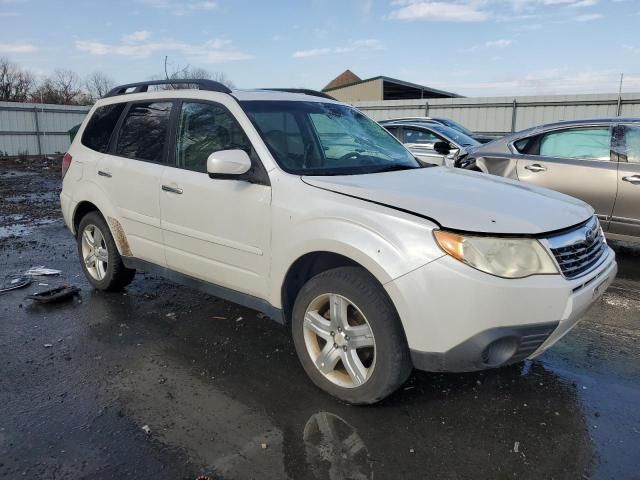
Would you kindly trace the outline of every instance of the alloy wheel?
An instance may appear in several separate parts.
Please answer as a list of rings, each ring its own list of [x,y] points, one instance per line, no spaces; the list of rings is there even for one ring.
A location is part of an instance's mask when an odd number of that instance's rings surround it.
[[[82,251],[82,255],[85,267],[93,279],[100,281],[105,278],[108,266],[108,251],[106,241],[100,229],[96,225],[90,224],[84,228],[82,235],[82,241],[81,245]]]
[[[376,350],[373,332],[365,316],[355,304],[343,296],[333,293],[328,293],[316,297],[307,308],[303,322],[305,346],[316,368],[332,383],[345,388],[353,388],[361,386],[370,378],[375,366]]]

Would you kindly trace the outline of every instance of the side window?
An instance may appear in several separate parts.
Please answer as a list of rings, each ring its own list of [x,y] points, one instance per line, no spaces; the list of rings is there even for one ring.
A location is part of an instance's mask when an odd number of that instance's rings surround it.
[[[253,115],[254,122],[261,126],[267,144],[273,151],[277,152],[277,156],[282,159],[286,168],[296,168],[303,162],[305,148],[303,142],[303,136],[297,121],[293,114],[286,112],[255,112]]]
[[[610,159],[611,141],[611,128],[576,128],[553,132],[542,135],[540,139],[539,150],[539,155],[543,156],[567,158],[591,160],[601,160],[606,161]]]
[[[385,127],[385,129],[395,137],[400,140],[401,140],[400,135],[400,129],[397,127]]]
[[[404,143],[419,144],[432,144],[441,140],[438,136],[433,133],[426,131],[405,127],[403,128],[404,136]]]
[[[178,134],[176,148],[177,167],[198,172],[206,173],[207,157],[216,151],[234,149],[242,149],[251,155],[251,143],[240,126],[233,117],[231,113],[222,106],[205,103],[187,102],[182,104],[178,125]]]
[[[625,151],[628,162],[633,163],[640,163],[640,126],[625,126]]]
[[[100,107],[95,110],[86,127],[81,138],[81,142],[84,146],[101,153],[105,153],[108,149],[110,138],[120,116],[127,103],[117,103]]]
[[[150,102],[146,103],[133,103],[130,108],[119,130],[116,148],[116,155],[135,159],[160,162],[164,160],[164,149],[166,144],[170,113],[172,106],[172,102]]]

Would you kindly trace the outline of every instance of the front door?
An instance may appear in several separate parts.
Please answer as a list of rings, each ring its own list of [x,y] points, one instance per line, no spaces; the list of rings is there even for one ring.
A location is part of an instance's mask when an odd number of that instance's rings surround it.
[[[523,154],[517,161],[517,174],[519,180],[555,190],[583,200],[591,205],[600,219],[603,229],[607,230],[609,217],[611,216],[615,202],[617,186],[617,158],[612,152],[612,130],[609,126],[595,127],[570,128],[548,132],[530,139]]]
[[[423,161],[439,165],[444,165],[445,161],[445,156],[439,153],[434,150],[434,143],[441,141],[447,141],[428,130],[419,129],[410,127],[402,127],[403,144],[411,151],[411,153]]]
[[[160,180],[166,167],[167,149],[172,102],[165,100],[134,102],[129,105],[114,140],[114,144],[109,153],[104,154],[99,163],[98,174],[99,181],[115,206],[119,222],[123,227],[132,256],[160,265],[165,265],[164,249],[160,224]]]
[[[168,268],[225,287],[262,298],[266,297],[270,258],[271,218],[271,187],[233,179],[213,179],[208,176],[206,166],[208,156],[216,151],[232,149],[242,149],[248,152],[257,168],[261,166],[249,140],[230,112],[220,103],[184,100],[179,107],[176,131],[175,164],[165,169],[161,180],[160,205],[162,212],[162,226]]]
[[[612,233],[640,238],[640,126],[624,126],[624,135],[618,171],[618,192],[611,222],[610,231]]]

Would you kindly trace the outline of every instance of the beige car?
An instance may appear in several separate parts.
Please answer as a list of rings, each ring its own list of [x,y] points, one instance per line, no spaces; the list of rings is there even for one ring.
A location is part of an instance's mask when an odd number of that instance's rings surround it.
[[[481,146],[456,163],[457,167],[489,173],[556,190],[581,199],[592,205],[608,238],[623,240],[640,241],[640,118],[608,118],[593,120],[566,121],[528,129]]]

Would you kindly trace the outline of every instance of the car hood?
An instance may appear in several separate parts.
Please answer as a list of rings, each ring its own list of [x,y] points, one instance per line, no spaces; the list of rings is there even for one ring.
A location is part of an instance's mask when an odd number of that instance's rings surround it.
[[[375,174],[336,176],[305,176],[301,179],[309,185],[341,194],[384,205],[431,219],[444,228],[472,232],[534,235],[563,229],[584,222],[593,215],[593,209],[584,202],[557,192],[490,175],[453,168],[439,167],[431,167]]]

